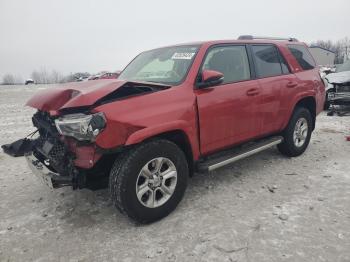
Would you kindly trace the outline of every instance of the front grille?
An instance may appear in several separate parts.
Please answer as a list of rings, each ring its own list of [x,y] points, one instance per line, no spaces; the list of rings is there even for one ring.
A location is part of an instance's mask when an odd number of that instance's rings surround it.
[[[36,148],[38,148],[46,157],[55,162],[57,162],[61,161],[64,157],[66,153],[66,148],[64,144],[60,141],[52,137],[46,137],[40,136],[36,139],[35,144]],[[45,142],[47,142],[53,145],[50,149],[49,151],[45,150]]]
[[[70,160],[69,158],[71,155],[67,148],[65,144],[61,141],[53,120],[48,113],[39,111],[34,114],[32,119],[34,126],[38,128],[39,132],[39,137],[34,140],[34,149],[38,155],[40,153],[42,160],[49,160],[49,168],[53,169],[62,175],[66,175],[69,173],[68,168]]]
[[[341,93],[346,92],[344,93],[350,92],[350,83],[346,83],[342,84],[337,84],[336,87],[336,91],[337,93]]]
[[[55,144],[49,153],[49,158],[57,161],[57,162],[64,158],[66,151],[66,150],[65,146],[61,143],[56,143],[58,144]]]

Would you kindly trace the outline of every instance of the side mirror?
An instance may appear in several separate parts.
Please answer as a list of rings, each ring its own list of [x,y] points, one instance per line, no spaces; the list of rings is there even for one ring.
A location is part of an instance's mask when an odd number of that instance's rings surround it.
[[[202,76],[202,81],[196,84],[198,85],[195,85],[199,88],[204,88],[213,86],[218,85],[222,83],[224,79],[224,75],[220,72],[212,70],[203,70],[201,74]]]

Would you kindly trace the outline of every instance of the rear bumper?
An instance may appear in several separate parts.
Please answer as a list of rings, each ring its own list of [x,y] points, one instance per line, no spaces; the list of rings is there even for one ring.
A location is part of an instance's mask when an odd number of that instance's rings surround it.
[[[48,169],[44,163],[43,163],[31,153],[25,155],[25,157],[29,167],[36,177],[44,184],[49,187],[53,189],[58,188],[65,186],[72,186],[73,182],[73,178],[70,176],[62,176]]]

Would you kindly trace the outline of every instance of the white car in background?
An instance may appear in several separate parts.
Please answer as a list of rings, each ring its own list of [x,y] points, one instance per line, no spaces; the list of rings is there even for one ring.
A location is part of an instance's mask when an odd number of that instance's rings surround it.
[[[328,109],[332,105],[346,106],[350,105],[350,59],[336,69],[335,73],[331,73],[325,76],[327,83],[325,109]]]

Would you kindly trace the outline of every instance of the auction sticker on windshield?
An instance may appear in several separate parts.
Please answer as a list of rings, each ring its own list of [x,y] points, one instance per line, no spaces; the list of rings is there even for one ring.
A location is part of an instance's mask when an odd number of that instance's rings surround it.
[[[188,59],[188,60],[192,59],[192,57],[196,54],[194,53],[174,53],[174,56],[173,54],[172,59]]]

